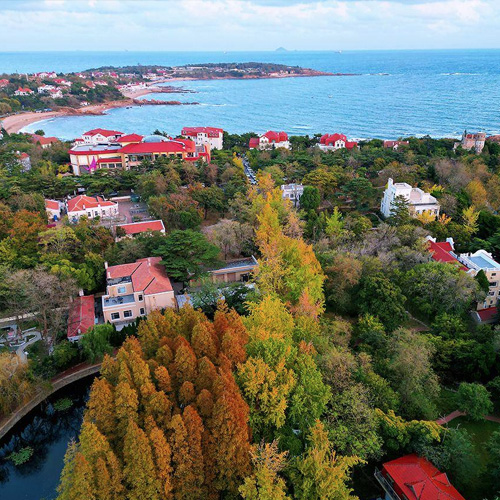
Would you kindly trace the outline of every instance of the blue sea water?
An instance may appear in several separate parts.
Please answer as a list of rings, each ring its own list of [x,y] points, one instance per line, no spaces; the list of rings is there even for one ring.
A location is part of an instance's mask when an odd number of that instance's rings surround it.
[[[437,50],[433,51],[389,51],[301,52],[78,52],[0,53],[0,72],[31,72],[45,70],[69,72],[107,65],[149,64],[174,65],[214,62],[244,62],[248,61],[271,62],[302,66],[337,73],[354,73],[358,76],[339,76],[256,80],[232,80],[175,82],[175,86],[196,90],[197,94],[154,94],[155,99],[201,102],[196,106],[149,106],[109,110],[105,116],[63,117],[31,125],[26,130],[44,129],[47,134],[69,139],[79,136],[87,129],[98,127],[117,129],[126,132],[150,133],[157,128],[177,135],[183,126],[219,126],[232,133],[278,129],[297,135],[331,132],[342,132],[353,138],[396,138],[409,135],[430,135],[436,137],[459,136],[464,129],[485,131],[489,134],[500,133],[500,50]]]

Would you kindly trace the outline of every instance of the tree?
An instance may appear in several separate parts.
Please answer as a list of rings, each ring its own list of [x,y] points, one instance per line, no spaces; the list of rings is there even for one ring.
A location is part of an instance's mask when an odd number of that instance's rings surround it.
[[[390,359],[388,367],[393,386],[398,392],[401,398],[401,407],[402,413],[410,418],[416,418],[420,417],[431,419],[436,417],[436,407],[434,402],[439,393],[439,387],[438,380],[432,368],[431,361],[433,350],[431,343],[424,337],[417,333],[405,330],[400,330],[395,333],[390,343]]]
[[[352,198],[355,203],[355,207],[359,209],[365,207],[374,201],[375,190],[372,184],[367,178],[357,177],[348,182],[344,187],[346,194]]]
[[[277,442],[273,441],[272,443],[262,443],[254,446],[251,452],[254,472],[253,474],[245,479],[244,484],[239,487],[239,491],[243,499],[248,500],[285,500],[289,498],[286,494],[286,485],[284,480],[279,475],[280,471],[284,469],[286,465],[287,452],[279,452]]]
[[[110,340],[114,331],[114,326],[109,324],[102,325],[96,325],[89,330],[82,338],[81,343],[86,358],[90,360],[91,364],[103,358],[105,354],[111,354],[113,350]]]
[[[304,186],[304,190],[302,195],[300,198],[300,209],[307,211],[312,210],[316,211],[319,207],[321,199],[320,193],[318,188],[313,186]]]
[[[241,254],[243,250],[251,249],[253,245],[253,229],[248,223],[240,223],[234,220],[222,219],[216,224],[206,229],[206,234],[208,241],[218,246],[222,252],[225,260],[227,259],[229,255],[237,256]]]
[[[202,275],[206,267],[216,263],[219,250],[216,246],[208,242],[206,238],[203,234],[190,230],[177,230],[170,233],[154,254],[162,257],[162,263],[165,267],[167,274],[171,277],[179,281],[186,282],[190,279],[197,279]]]
[[[497,495],[500,495],[500,431],[495,431],[491,436],[486,446],[488,451],[490,455],[490,459],[487,465],[487,476],[493,489]]]
[[[352,468],[363,461],[356,457],[344,457],[336,454],[329,440],[328,435],[322,423],[318,421],[312,429],[308,439],[308,446],[303,455],[296,458],[292,463],[291,477],[294,490],[294,497],[306,500],[347,500],[357,498],[352,495],[352,491],[346,483],[349,479],[349,475]]]
[[[388,221],[390,224],[397,226],[408,224],[411,220],[410,209],[410,205],[408,200],[403,196],[396,196],[391,204],[391,214]]]
[[[204,210],[204,219],[207,219],[208,211],[220,212],[224,212],[224,192],[219,187],[215,186],[211,186],[193,191],[191,195],[193,199],[197,201]]]
[[[392,331],[402,324],[406,316],[405,306],[406,299],[399,287],[382,274],[376,274],[365,277],[361,280],[358,298],[359,304],[359,309],[362,313],[371,314],[378,317],[387,329],[388,331]]]
[[[408,297],[412,297],[411,306],[415,311],[432,319],[437,315],[444,312],[459,314],[466,312],[472,301],[478,297],[478,284],[473,277],[454,266],[447,263],[435,262],[431,262],[423,264],[419,264],[405,274],[403,281],[405,290]]]
[[[493,405],[488,390],[483,385],[475,383],[470,383],[462,382],[459,387],[456,397],[456,400],[460,410],[465,412],[470,420],[479,421],[483,420],[485,415],[487,415],[493,411]]]

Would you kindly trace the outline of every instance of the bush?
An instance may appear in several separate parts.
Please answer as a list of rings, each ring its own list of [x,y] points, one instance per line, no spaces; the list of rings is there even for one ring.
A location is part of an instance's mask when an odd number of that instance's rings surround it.
[[[21,465],[29,461],[32,456],[34,452],[33,448],[32,448],[28,446],[28,447],[21,448],[18,452],[13,452],[9,457],[10,460],[17,466]]]

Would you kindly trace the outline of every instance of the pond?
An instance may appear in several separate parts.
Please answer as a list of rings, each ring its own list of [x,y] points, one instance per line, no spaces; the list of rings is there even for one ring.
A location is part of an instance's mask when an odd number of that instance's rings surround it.
[[[91,385],[95,376],[89,376],[66,387],[51,396],[18,423],[0,443],[0,500],[29,500],[54,499],[57,495],[56,490],[63,465],[64,455],[68,444],[72,439],[76,439],[79,433]],[[34,450],[30,460],[22,465],[15,466],[8,456],[24,447],[30,447]],[[62,399],[69,399],[72,403],[71,408],[56,410],[57,402]]]

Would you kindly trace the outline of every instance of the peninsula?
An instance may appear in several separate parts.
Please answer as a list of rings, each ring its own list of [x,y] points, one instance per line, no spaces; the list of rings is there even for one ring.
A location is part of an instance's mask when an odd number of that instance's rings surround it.
[[[155,65],[151,66],[140,65],[119,67],[109,66],[91,69],[75,73],[59,73],[48,71],[31,74],[0,74],[0,113],[1,127],[11,134],[34,122],[65,115],[95,115],[104,114],[108,109],[138,105],[168,105],[199,104],[195,102],[181,102],[177,100],[152,100],[138,98],[154,93],[174,93],[178,94],[193,93],[194,91],[181,87],[164,85],[170,82],[197,80],[251,79],[327,76],[353,76],[348,74],[322,72],[314,69],[270,63],[250,62],[246,63],[209,63],[168,67]]]

